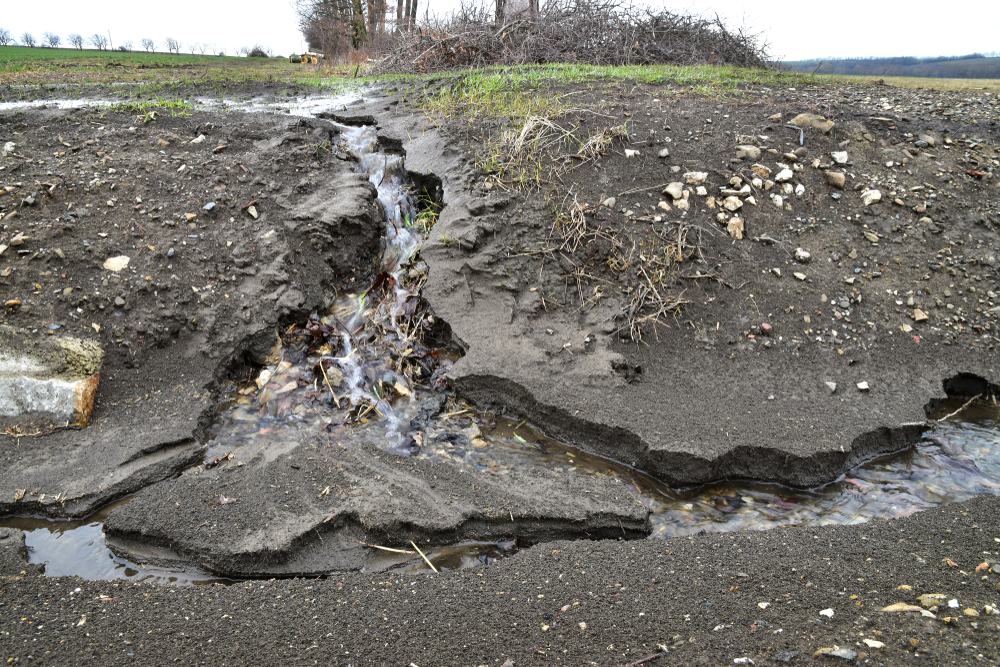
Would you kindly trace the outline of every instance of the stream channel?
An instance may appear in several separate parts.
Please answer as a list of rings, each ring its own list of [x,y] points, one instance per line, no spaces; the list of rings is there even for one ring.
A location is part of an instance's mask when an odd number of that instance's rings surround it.
[[[382,255],[374,283],[364,292],[342,294],[324,311],[284,330],[265,365],[237,369],[223,395],[218,418],[207,432],[204,465],[214,466],[239,447],[262,451],[276,443],[307,440],[311,433],[332,433],[346,446],[362,440],[377,443],[395,455],[431,458],[492,476],[541,465],[559,474],[611,477],[651,511],[652,538],[806,525],[850,524],[902,517],[936,506],[1000,492],[1000,409],[993,402],[945,403],[920,442],[907,450],[868,462],[825,486],[809,490],[737,480],[686,488],[671,488],[628,466],[595,456],[545,437],[543,424],[535,426],[468,406],[447,390],[446,371],[462,352],[449,341],[419,296],[427,271],[418,254],[442,202],[431,193],[418,191],[405,169],[403,155],[377,151],[376,128],[341,126],[342,146],[376,187],[386,222]],[[134,564],[116,554],[104,544],[103,518],[126,497],[83,520],[4,518],[0,525],[25,531],[31,563],[44,563],[49,576],[79,576],[86,579],[130,579],[182,584],[226,582],[200,571]],[[454,569],[487,563],[516,551],[520,545],[512,543],[443,545],[424,551],[437,569]],[[416,571],[429,566],[416,554],[403,568]]]

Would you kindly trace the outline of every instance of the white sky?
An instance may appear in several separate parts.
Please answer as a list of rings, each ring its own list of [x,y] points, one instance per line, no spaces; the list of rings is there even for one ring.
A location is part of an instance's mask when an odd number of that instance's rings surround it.
[[[662,5],[674,11],[695,11],[708,15],[716,13],[735,24],[744,22],[755,31],[765,33],[773,55],[785,60],[835,56],[957,55],[978,51],[1000,51],[1000,3],[995,0],[966,0],[945,10],[939,0],[845,0],[803,3],[732,0],[664,1]],[[0,27],[8,29],[17,39],[26,30],[40,40],[43,32],[53,31],[65,40],[70,33],[90,34],[109,31],[116,47],[129,38],[137,49],[143,37],[153,38],[160,50],[166,37],[173,37],[186,45],[195,42],[209,43],[232,54],[241,46],[259,43],[282,55],[305,49],[291,0],[176,0],[145,2],[130,0],[46,0],[42,3],[6,1],[0,17]],[[429,0],[431,12],[443,12],[458,4],[459,0]],[[420,0],[422,17],[428,0]]]

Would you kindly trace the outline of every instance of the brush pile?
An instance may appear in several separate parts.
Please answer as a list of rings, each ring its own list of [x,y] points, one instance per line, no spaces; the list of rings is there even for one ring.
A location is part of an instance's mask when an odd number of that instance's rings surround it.
[[[500,17],[491,4],[464,4],[457,10],[441,19],[431,19],[411,32],[400,32],[387,41],[376,58],[375,72],[427,72],[478,67],[555,63],[577,63],[594,65],[715,64],[755,68],[769,67],[767,46],[760,37],[743,29],[730,30],[720,19],[678,14],[659,8],[624,6],[617,0],[550,0],[537,10],[507,11]]]

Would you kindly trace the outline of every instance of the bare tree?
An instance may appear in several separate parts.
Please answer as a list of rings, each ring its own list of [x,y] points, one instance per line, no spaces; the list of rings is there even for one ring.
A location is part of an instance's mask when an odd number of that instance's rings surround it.
[[[212,48],[212,45],[207,43],[199,43],[198,46],[199,52],[203,55],[209,50]]]
[[[10,32],[6,29],[0,28],[0,46],[6,46],[12,44],[14,40]]]
[[[35,38],[30,33],[26,32],[22,34],[21,40],[23,45],[29,47],[34,47],[36,44]]]
[[[143,38],[141,41],[142,48],[148,52],[153,51],[155,44],[153,40],[148,38]]]
[[[238,55],[246,57],[250,51],[252,47],[245,46],[241,46],[237,51]]]
[[[223,46],[223,48],[221,48],[217,54],[218,56],[222,57],[226,56],[226,50]]]
[[[102,51],[107,49],[109,43],[108,38],[100,34],[96,33],[88,38],[89,43],[95,48]]]
[[[179,53],[181,46],[181,42],[173,38],[169,37],[164,40],[164,47],[170,52]]]
[[[189,43],[188,48],[190,49],[190,53],[193,55],[197,50],[201,48],[201,44],[198,42],[192,42],[194,43]]]
[[[130,40],[126,40],[122,45],[120,48],[124,48],[125,51],[131,52],[133,49],[133,42]]]
[[[59,48],[61,41],[60,37],[56,34],[51,32],[47,32],[43,34],[44,44],[50,48]]]
[[[82,50],[84,43],[83,37],[79,34],[75,34],[68,35],[67,41],[69,45],[75,48]]]

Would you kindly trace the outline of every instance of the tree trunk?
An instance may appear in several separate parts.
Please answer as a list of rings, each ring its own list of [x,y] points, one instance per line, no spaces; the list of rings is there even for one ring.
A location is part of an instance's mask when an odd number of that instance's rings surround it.
[[[411,0],[405,0],[405,7],[403,15],[404,27],[405,31],[409,31],[410,21],[411,4]]]
[[[410,23],[411,29],[416,26],[417,16],[418,0],[412,0],[411,8]]]
[[[396,31],[398,32],[402,31],[403,25],[403,0],[397,0],[396,13]]]
[[[505,11],[505,0],[496,0],[496,23],[499,27],[504,25]]]
[[[366,0],[367,10],[368,34],[373,36],[376,32],[377,26],[376,4],[375,0]]]

